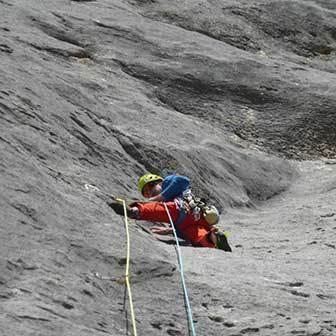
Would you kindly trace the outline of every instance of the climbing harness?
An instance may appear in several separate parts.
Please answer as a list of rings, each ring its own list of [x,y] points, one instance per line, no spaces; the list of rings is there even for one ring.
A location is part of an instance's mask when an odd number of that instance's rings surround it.
[[[183,288],[185,303],[186,305],[188,318],[192,336],[196,336],[194,323],[193,320],[192,311],[185,282],[184,273],[184,269],[183,262],[181,254],[179,242],[178,238],[173,221],[172,220],[169,210],[165,202],[163,202],[166,211],[173,231],[176,242],[176,248],[178,259],[179,268],[182,286]]]
[[[128,222],[126,206],[126,202],[124,199],[116,198],[116,201],[120,202],[123,204],[124,210],[124,220],[126,232],[127,244],[126,268],[125,271],[125,282],[127,289],[129,300],[130,310],[131,314],[131,318],[133,329],[133,336],[137,336],[137,331],[136,326],[135,315],[133,305],[132,295],[129,276],[130,255],[130,239]]]

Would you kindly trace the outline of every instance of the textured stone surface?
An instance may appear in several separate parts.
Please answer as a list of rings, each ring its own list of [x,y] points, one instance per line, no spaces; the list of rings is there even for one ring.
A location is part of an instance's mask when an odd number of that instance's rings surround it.
[[[167,1],[160,0],[69,1],[0,0],[0,143],[1,149],[0,172],[0,335],[112,335],[131,334],[129,312],[125,307],[125,289],[121,280],[125,270],[126,240],[122,219],[114,215],[105,204],[85,187],[87,183],[115,195],[136,197],[136,177],[147,171],[163,174],[174,172],[190,175],[194,190],[217,205],[222,211],[221,227],[231,232],[232,255],[214,250],[183,247],[187,283],[193,308],[197,335],[334,335],[336,331],[335,247],[336,243],[335,201],[336,197],[336,117],[336,8],[334,0],[296,1]],[[131,277],[139,335],[188,335],[187,324],[174,247],[148,233],[147,225],[131,221],[132,252]],[[309,159],[315,161],[296,161],[292,159]]]

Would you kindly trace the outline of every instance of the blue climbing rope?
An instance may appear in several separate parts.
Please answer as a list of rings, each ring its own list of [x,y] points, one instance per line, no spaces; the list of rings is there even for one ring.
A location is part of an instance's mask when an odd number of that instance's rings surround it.
[[[191,328],[192,336],[196,336],[195,328],[193,319],[191,306],[189,300],[188,294],[185,282],[184,273],[184,269],[183,262],[181,254],[179,242],[175,227],[173,222],[168,208],[165,202],[163,202],[166,211],[171,225],[176,242],[179,268],[180,272],[181,281],[183,289],[184,295],[187,311],[188,316],[189,324]]]

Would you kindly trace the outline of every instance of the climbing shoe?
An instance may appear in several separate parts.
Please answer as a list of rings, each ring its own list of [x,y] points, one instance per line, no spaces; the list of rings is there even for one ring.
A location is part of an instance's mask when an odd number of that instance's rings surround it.
[[[115,201],[111,202],[106,203],[114,210],[116,214],[123,216],[125,215],[124,209],[124,205],[122,203]],[[138,212],[135,210],[131,208],[129,208],[126,204],[126,208],[127,216],[130,218],[136,219],[138,216]]]
[[[216,242],[216,248],[223,250],[227,252],[232,252],[232,250],[229,244],[226,236],[224,232],[220,231],[216,231],[218,232],[215,232]]]

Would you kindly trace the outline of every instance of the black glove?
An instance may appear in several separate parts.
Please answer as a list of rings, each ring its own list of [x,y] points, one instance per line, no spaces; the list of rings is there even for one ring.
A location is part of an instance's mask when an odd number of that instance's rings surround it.
[[[107,202],[108,206],[109,206],[119,215],[124,216],[125,214],[124,210],[124,206],[122,203],[115,201],[111,202]],[[130,207],[126,205],[126,212],[128,217],[134,219],[138,219],[138,211],[135,209],[137,208],[128,208]]]
[[[124,216],[124,208],[123,204],[119,202],[114,201],[112,202],[107,202],[108,206],[112,208],[115,212],[117,214],[122,216],[123,214]],[[126,212],[127,210],[127,205],[126,207]]]

